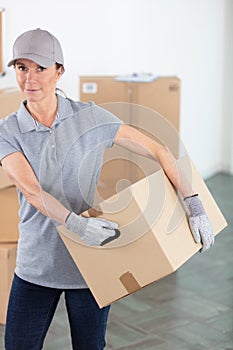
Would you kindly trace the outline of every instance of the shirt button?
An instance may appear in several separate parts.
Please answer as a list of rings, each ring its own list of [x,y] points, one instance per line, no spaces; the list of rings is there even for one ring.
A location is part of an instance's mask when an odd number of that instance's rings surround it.
[[[53,143],[52,148],[55,148],[55,145]]]
[[[49,134],[52,134],[52,130],[48,131],[51,133]]]

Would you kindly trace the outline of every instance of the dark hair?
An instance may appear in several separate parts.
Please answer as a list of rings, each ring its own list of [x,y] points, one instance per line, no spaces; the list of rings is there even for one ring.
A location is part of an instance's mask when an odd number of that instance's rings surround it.
[[[58,93],[64,97],[67,98],[67,96],[65,92],[61,89],[57,87],[56,88],[56,93]]]
[[[61,66],[64,73],[64,68],[62,64],[56,63],[55,62],[56,68],[58,71]]]
[[[55,62],[56,68],[58,71],[61,66],[64,73],[64,68],[62,64],[56,63]],[[14,67],[15,68],[16,59],[13,65]]]

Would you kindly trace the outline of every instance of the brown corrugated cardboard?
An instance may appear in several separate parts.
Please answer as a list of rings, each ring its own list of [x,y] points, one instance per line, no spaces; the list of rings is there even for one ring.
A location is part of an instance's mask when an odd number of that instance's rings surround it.
[[[0,243],[9,242],[17,242],[18,238],[18,224],[19,220],[18,213],[19,205],[18,201],[18,197],[16,189],[6,175],[3,169],[0,166],[0,201],[1,209],[0,218],[1,222],[0,233]],[[16,88],[9,88],[0,90],[0,119],[2,119],[19,108],[20,104],[23,99],[23,94]]]
[[[12,182],[10,181],[2,167],[0,167],[0,190],[7,187],[12,186]]]
[[[117,102],[124,102],[132,104],[137,104],[152,109],[166,118],[169,122],[173,124],[177,131],[179,131],[180,111],[180,79],[176,77],[160,77],[150,82],[145,83],[141,82],[123,82],[114,80],[115,76],[80,76],[80,101],[93,101],[97,104],[106,104]],[[130,120],[121,119],[126,123]],[[103,107],[108,109],[108,105]]]
[[[17,244],[0,244],[0,274],[1,278],[0,289],[0,324],[5,324],[6,320],[7,307],[8,303],[10,289],[14,272],[16,261],[16,256]]]
[[[128,102],[128,85],[123,82],[116,82],[113,76],[80,76],[80,101],[93,101],[98,104],[109,102]]]
[[[4,118],[4,117],[17,110],[18,110],[19,107],[23,99],[23,94],[16,88],[7,88],[5,89],[0,89],[0,119]]]
[[[144,83],[142,82],[126,82],[116,81],[114,76],[80,76],[80,100],[85,101],[93,101],[98,104],[114,102],[123,102],[136,103],[153,109],[168,118],[179,117],[180,89],[180,79],[176,77],[159,77],[153,81]],[[177,124],[177,120],[174,121],[178,129],[180,124]]]
[[[176,158],[180,158],[180,149],[181,144],[178,132],[180,127],[180,78],[170,76],[160,77],[150,82],[145,83],[141,82],[128,82],[116,81],[114,76],[80,76],[80,101],[92,101],[108,110],[118,116],[123,122],[134,126],[157,141],[161,141],[168,146],[171,151]],[[111,190],[118,179],[118,175],[125,179],[129,178],[132,183],[136,182],[143,177],[141,170],[136,164],[140,164],[144,167],[148,167],[148,159],[142,159],[137,155],[125,149],[121,149],[115,146],[113,150],[106,150],[104,157],[105,170],[102,174],[102,187],[101,191],[105,199],[112,194]],[[114,152],[119,156],[112,162],[110,168],[108,159],[112,157]],[[154,171],[154,164],[152,165],[150,173]],[[125,159],[129,160],[127,165]],[[163,134],[161,139],[161,132]]]
[[[139,181],[99,204],[101,217],[118,222],[120,227],[121,235],[119,239],[103,247],[91,247],[84,244],[77,235],[68,230],[63,226],[58,226],[58,231],[66,246],[85,279],[100,307],[103,307],[175,271],[200,249],[201,245],[195,243],[189,228],[185,212],[173,187],[161,169]],[[201,177],[189,157],[187,156],[178,161],[189,178],[191,174],[193,188],[198,192],[212,224],[215,234],[219,233],[227,224],[221,212]]]
[[[1,224],[0,229],[0,279],[1,277],[0,286],[0,323],[5,325],[9,293],[15,267],[16,259],[16,255],[18,236],[18,225],[19,219],[18,214],[19,206],[18,197],[16,189],[6,175],[3,169],[0,167],[0,205],[1,209],[0,216],[0,220]],[[18,109],[23,98],[22,92],[15,88],[10,88],[6,89],[0,90],[0,120]]]
[[[18,228],[19,218],[18,214],[19,206],[18,196],[15,185],[10,187],[0,189],[0,205],[1,209],[0,214],[0,223],[1,221],[0,230],[0,243],[13,242],[18,242]]]
[[[2,119],[19,108],[20,104],[23,99],[23,94],[16,88],[7,88],[5,89],[0,89],[0,119]],[[3,188],[12,185],[12,184],[6,175],[1,167],[0,168],[0,188]]]

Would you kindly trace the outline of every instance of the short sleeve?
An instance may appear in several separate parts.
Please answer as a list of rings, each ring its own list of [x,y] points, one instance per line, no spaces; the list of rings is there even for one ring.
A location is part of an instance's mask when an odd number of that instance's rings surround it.
[[[98,127],[98,136],[100,140],[105,142],[106,147],[112,147],[114,140],[116,134],[119,128],[123,123],[123,121],[117,117],[117,116],[103,108],[93,104],[94,112],[95,123]]]
[[[2,159],[9,155],[18,151],[21,151],[18,146],[16,140],[15,142],[14,133],[15,132],[9,131],[13,129],[11,123],[9,123],[9,119],[6,118],[5,120],[3,119],[0,123],[0,161],[1,163]]]
[[[4,141],[1,141],[1,136],[0,139],[0,165],[2,160],[3,159],[7,156],[18,151],[20,150],[18,150],[8,142]]]

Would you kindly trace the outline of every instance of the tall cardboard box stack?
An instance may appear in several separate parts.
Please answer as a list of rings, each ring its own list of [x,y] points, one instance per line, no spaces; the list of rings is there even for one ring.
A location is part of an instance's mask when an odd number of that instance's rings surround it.
[[[18,214],[19,206],[17,193],[16,189],[9,180],[1,167],[0,168],[0,220],[1,224],[0,229],[0,324],[5,324],[9,293],[14,272],[15,267],[18,235],[18,225],[19,219]],[[21,93],[16,89],[10,88],[8,89],[0,90],[0,119],[17,110],[23,98]]]
[[[180,121],[180,78],[172,76],[159,77],[149,82],[140,82],[118,81],[116,76],[80,76],[80,100],[85,102],[92,101],[116,115],[125,123],[134,126],[157,141],[166,144],[170,149],[175,157],[179,158],[182,143],[179,137]],[[122,179],[129,180],[132,184],[143,178],[145,174],[141,169],[146,169],[146,175],[148,175],[159,169],[155,163],[148,162],[145,158],[135,154],[115,145],[113,149],[106,151],[104,157],[104,170],[101,174],[101,178],[99,184],[99,190],[103,198],[107,198],[114,194],[113,190],[116,186],[119,173]],[[125,187],[122,181],[121,186]]]

